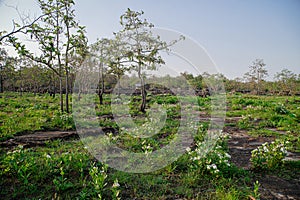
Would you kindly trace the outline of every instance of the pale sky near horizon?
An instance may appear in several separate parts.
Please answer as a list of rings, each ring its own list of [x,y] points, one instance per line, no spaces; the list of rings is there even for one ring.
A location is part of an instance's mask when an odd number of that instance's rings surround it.
[[[80,0],[75,0],[76,5],[75,7],[77,18],[81,24],[87,26],[87,33],[90,44],[99,38],[112,36],[112,32],[120,31],[119,18],[128,8],[138,11],[142,10],[145,12],[144,17],[151,22],[157,27],[166,28],[178,31],[192,38],[205,48],[216,64],[221,73],[225,74],[228,78],[242,77],[244,73],[248,71],[250,65],[256,58],[260,58],[264,59],[271,78],[277,72],[284,68],[288,68],[295,73],[300,74],[300,0],[225,0],[165,0],[161,1],[155,0],[150,1],[132,0]],[[38,14],[40,12],[37,4],[35,0],[0,0],[0,29],[11,30],[12,19],[19,19],[13,9],[6,6],[11,5],[18,6],[20,11],[29,12]]]

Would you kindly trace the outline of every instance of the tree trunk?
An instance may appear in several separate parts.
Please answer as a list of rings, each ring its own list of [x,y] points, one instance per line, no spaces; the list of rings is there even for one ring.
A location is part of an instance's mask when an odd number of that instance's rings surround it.
[[[99,100],[100,105],[103,105],[103,101],[104,87],[104,83],[103,76],[101,82],[100,80],[101,83],[99,83],[99,87],[100,85],[101,84],[101,89],[100,86],[98,92]]]
[[[120,81],[121,75],[118,74],[117,77],[117,82],[118,80],[117,85],[117,97],[120,98],[120,86],[121,88]]]
[[[145,84],[144,79],[139,72],[139,76],[141,81],[141,90],[142,102],[140,107],[140,111],[144,113],[145,113],[146,103],[146,95]]]
[[[59,79],[60,89],[60,107],[62,113],[64,111],[63,106],[63,95],[62,82],[62,78],[60,75]]]
[[[56,92],[56,77],[54,76],[56,76],[53,72],[52,80],[53,78],[53,85],[51,86],[52,88],[51,92],[52,94],[52,98],[55,98]]]
[[[58,51],[57,56],[59,71],[59,76],[60,92],[60,108],[62,113],[64,111],[63,106],[63,95],[62,80],[63,82],[62,78],[63,74],[62,68],[62,64],[61,61],[60,52],[59,53]],[[56,31],[56,49],[59,50],[60,35],[59,31]],[[56,15],[56,28],[60,27],[59,16],[57,12]],[[56,3],[56,9],[58,9],[59,5],[58,0]]]
[[[100,105],[103,105],[103,101],[104,87],[105,87],[104,84],[104,76],[103,69],[103,65],[101,62],[101,72],[100,70],[101,79],[99,79],[99,85],[98,83],[99,88],[98,92],[99,100]],[[100,87],[101,84],[101,89]]]
[[[3,67],[0,63],[0,93],[3,93],[4,92],[4,88],[3,83],[4,81],[3,80],[2,69],[3,71]]]
[[[100,105],[103,105],[103,94],[102,89],[99,89],[99,94],[98,92],[99,100]]]
[[[145,113],[146,103],[146,92],[145,88],[144,81],[142,81],[141,88],[142,101],[140,109],[141,112]]]
[[[66,71],[66,81],[65,79],[66,83],[66,98],[65,96],[66,100],[65,98],[66,104],[66,112],[69,113],[69,74],[67,68]]]

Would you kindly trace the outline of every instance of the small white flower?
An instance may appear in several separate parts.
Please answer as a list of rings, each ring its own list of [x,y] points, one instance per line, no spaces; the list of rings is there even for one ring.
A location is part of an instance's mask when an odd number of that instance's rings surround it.
[[[114,183],[112,187],[115,188],[120,186],[120,183],[119,185],[117,178],[114,182]]]
[[[186,149],[187,152],[190,152],[191,150],[190,146],[189,148],[188,146]]]
[[[212,164],[212,168],[215,169],[217,169],[217,166],[214,164]]]
[[[227,158],[231,158],[231,155],[227,153],[225,153],[225,155]]]
[[[265,147],[265,145],[263,149],[265,152],[269,152],[268,148]]]
[[[281,152],[285,153],[286,151],[284,147],[281,147],[280,150]]]

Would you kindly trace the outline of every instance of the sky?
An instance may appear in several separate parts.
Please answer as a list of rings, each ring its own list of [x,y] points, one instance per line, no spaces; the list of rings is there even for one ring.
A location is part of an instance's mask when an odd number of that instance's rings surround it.
[[[119,24],[120,16],[129,8],[136,11],[145,11],[144,17],[151,22],[157,27],[169,29],[177,31],[191,38],[203,47],[217,66],[219,72],[230,78],[242,77],[245,72],[249,71],[249,67],[256,58],[263,59],[271,79],[276,72],[280,71],[284,68],[287,68],[295,73],[300,74],[300,0],[294,0],[187,0],[117,0],[75,0],[75,7],[77,18],[81,25],[85,25],[87,29],[87,35],[91,44],[98,38],[107,37],[111,37],[113,32],[118,32],[121,28]],[[0,0],[0,30],[11,30],[12,19],[18,19],[15,10],[6,5],[12,5],[17,6],[20,11],[34,15],[38,15],[40,13],[36,0]]]

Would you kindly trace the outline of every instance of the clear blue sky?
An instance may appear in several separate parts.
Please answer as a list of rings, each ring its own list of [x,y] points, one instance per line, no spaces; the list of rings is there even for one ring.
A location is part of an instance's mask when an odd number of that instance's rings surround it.
[[[81,24],[86,26],[90,43],[94,41],[98,38],[111,36],[111,32],[120,30],[119,21],[120,15],[124,13],[128,7],[138,11],[143,10],[145,13],[145,17],[157,27],[173,29],[183,33],[189,36],[205,47],[208,52],[217,65],[221,72],[230,78],[240,77],[247,71],[250,64],[257,58],[262,58],[265,62],[271,78],[275,72],[279,71],[283,68],[287,68],[298,74],[300,73],[300,0],[294,0],[185,0],[98,0],[75,0],[77,18]],[[17,18],[13,10],[5,6],[5,4],[14,5],[18,5],[19,10],[27,12],[40,13],[35,0],[0,0],[0,29],[11,29],[11,18]]]

